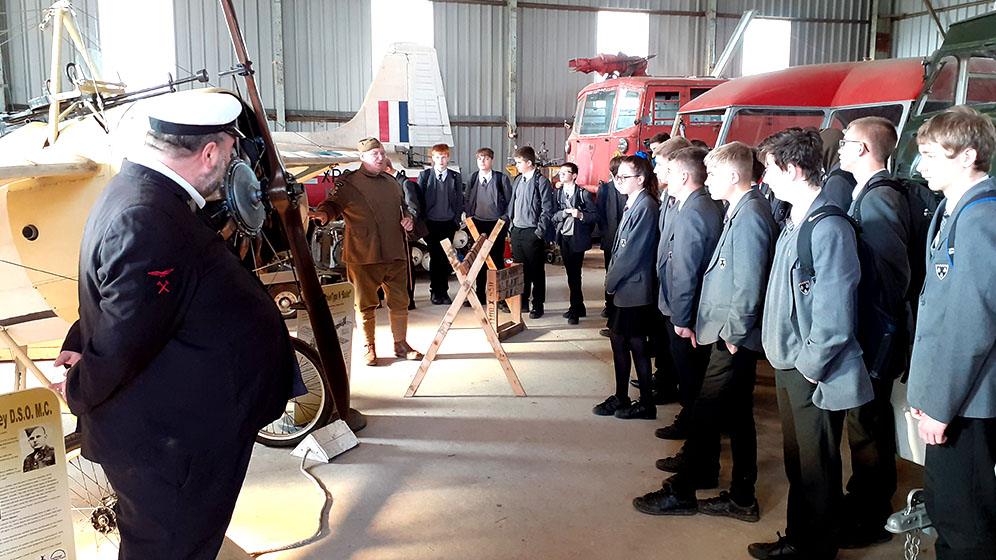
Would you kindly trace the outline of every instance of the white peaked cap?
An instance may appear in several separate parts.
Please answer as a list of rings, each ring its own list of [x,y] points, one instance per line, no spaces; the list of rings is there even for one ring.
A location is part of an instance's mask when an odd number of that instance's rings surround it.
[[[236,120],[242,112],[243,106],[237,97],[228,93],[192,90],[166,94],[150,100],[149,119],[151,129],[156,132],[179,135],[203,135],[225,131],[241,137],[245,136],[236,128]]]

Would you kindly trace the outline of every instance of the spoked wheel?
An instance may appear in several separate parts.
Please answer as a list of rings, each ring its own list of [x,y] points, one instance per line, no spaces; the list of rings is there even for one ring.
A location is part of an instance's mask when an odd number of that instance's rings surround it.
[[[99,464],[91,462],[80,455],[80,438],[78,432],[66,435],[67,465],[71,505],[71,512],[76,544],[77,558],[100,560],[112,560],[117,558],[120,545],[120,536],[117,524],[115,508],[117,501],[116,495]]]
[[[296,445],[312,431],[325,425],[331,417],[334,405],[327,376],[321,365],[321,361],[317,352],[308,344],[296,338],[292,338],[293,345],[303,381],[308,393],[289,400],[281,416],[259,431],[256,440],[264,445],[276,447],[287,447]]]

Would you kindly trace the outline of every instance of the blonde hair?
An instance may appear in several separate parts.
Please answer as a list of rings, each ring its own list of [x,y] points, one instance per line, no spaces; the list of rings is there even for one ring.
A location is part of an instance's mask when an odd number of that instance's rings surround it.
[[[991,119],[970,107],[960,105],[952,107],[923,123],[918,130],[916,139],[919,145],[935,142],[955,155],[969,148],[975,149],[977,155],[974,167],[977,171],[988,172],[996,145],[996,130]]]
[[[662,157],[666,160],[669,160],[675,152],[685,148],[692,147],[691,142],[685,138],[676,136],[664,141],[653,150],[652,157]]]
[[[705,156],[704,160],[705,166],[717,166],[724,165],[730,168],[739,174],[741,182],[750,183],[752,179],[753,163],[756,158],[754,150],[743,142],[735,141],[723,145],[711,151]]]

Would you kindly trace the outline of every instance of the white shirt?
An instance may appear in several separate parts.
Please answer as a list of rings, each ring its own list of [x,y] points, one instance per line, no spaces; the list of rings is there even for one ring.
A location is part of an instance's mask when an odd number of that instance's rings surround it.
[[[533,169],[527,172],[523,173],[524,180],[526,181],[530,181],[533,177],[534,174],[536,170],[534,167]]]
[[[481,173],[479,174],[480,182],[481,184],[485,184],[489,182],[490,182],[492,176],[492,172],[488,172],[487,174]]]
[[[632,207],[640,193],[644,191],[644,188],[641,188],[636,191],[628,195],[626,204],[625,206],[627,209]]]
[[[447,177],[448,168],[441,171],[436,170],[434,167],[433,171],[437,178],[441,180],[441,181],[445,181]]]
[[[146,167],[162,174],[174,181],[188,193],[199,208],[204,208],[206,202],[203,197],[189,182],[159,160],[153,157],[143,154],[127,158],[132,162]]]

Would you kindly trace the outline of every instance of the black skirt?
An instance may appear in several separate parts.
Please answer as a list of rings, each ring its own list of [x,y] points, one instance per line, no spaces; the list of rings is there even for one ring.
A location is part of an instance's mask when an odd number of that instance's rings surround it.
[[[615,306],[611,309],[607,324],[610,331],[614,334],[629,337],[648,337],[658,326],[656,305],[649,304],[635,307],[621,307]]]

